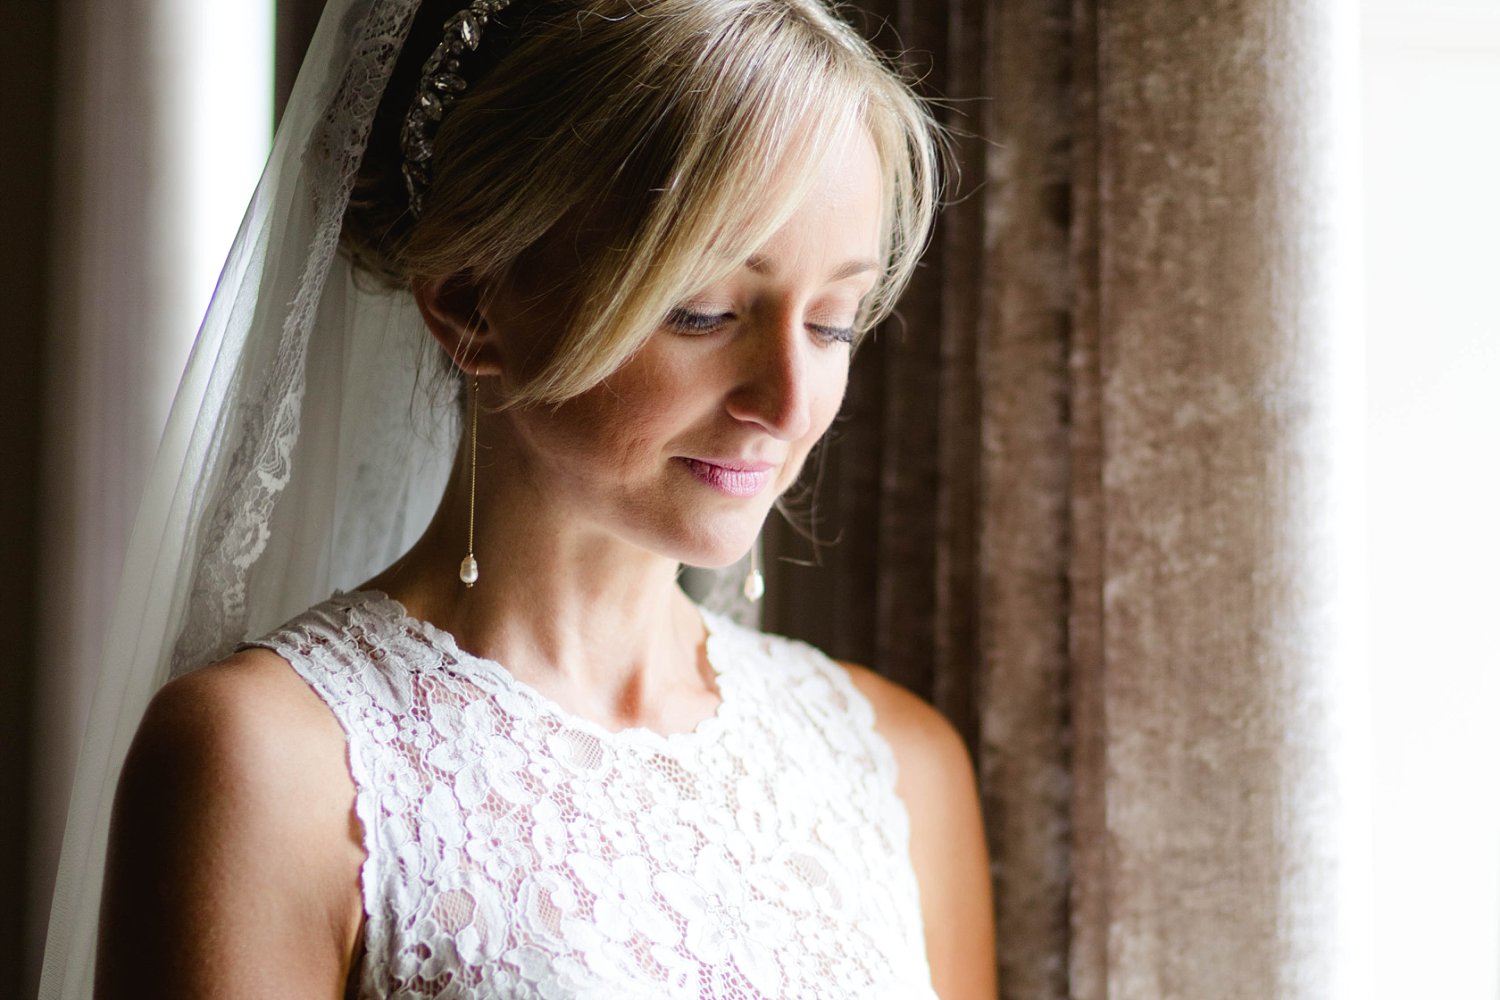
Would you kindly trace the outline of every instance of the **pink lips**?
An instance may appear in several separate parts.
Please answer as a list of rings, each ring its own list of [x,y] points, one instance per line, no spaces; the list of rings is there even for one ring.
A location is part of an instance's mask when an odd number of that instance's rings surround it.
[[[683,462],[697,479],[724,494],[733,497],[746,498],[758,494],[769,483],[774,466],[770,463],[729,460],[702,460],[683,457]]]

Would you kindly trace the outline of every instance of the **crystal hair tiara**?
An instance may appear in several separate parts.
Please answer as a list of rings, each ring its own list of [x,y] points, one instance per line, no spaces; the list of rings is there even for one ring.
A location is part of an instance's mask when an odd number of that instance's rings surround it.
[[[424,198],[431,182],[431,163],[437,126],[458,96],[467,89],[467,82],[460,72],[460,61],[463,56],[478,49],[485,29],[509,4],[511,0],[476,0],[452,16],[443,24],[443,38],[423,67],[416,93],[402,125],[400,142],[404,158],[402,169],[413,217],[421,214]]]

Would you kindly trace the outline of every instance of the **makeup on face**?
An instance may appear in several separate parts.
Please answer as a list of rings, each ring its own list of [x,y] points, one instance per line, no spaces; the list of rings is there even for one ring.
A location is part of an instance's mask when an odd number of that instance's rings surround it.
[[[756,496],[771,482],[774,464],[765,462],[744,462],[731,459],[706,460],[683,457],[682,461],[694,477],[708,486],[730,497],[748,498]]]

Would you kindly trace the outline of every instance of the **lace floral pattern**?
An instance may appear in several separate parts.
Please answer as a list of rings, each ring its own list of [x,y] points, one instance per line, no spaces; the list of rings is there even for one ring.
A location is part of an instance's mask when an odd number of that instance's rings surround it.
[[[723,699],[716,713],[690,732],[665,736],[642,728],[613,732],[569,714],[495,664],[463,653],[450,638],[377,593],[338,596],[258,641],[286,658],[331,707],[346,731],[367,855],[362,874],[367,925],[359,997],[746,1000],[765,998],[932,998],[914,876],[907,856],[909,819],[894,792],[895,759],[873,728],[873,711],[842,670],[806,645],[753,632],[707,612],[708,650]]]

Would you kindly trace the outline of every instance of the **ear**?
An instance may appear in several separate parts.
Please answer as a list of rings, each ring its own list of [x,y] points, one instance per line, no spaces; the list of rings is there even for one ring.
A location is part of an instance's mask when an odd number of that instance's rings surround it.
[[[428,330],[457,367],[470,375],[493,376],[501,373],[501,354],[495,331],[487,316],[488,304],[485,289],[472,280],[458,276],[447,276],[441,278],[412,280],[412,292]]]

